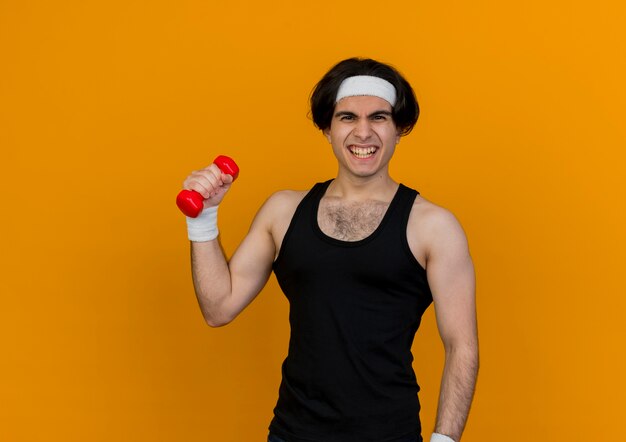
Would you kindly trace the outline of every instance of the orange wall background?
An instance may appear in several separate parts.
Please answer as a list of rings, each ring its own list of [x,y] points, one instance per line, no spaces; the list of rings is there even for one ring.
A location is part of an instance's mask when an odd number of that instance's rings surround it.
[[[173,201],[186,175],[224,153],[236,158],[243,172],[219,213],[223,245],[230,254],[247,230],[254,213],[270,193],[283,188],[304,189],[335,174],[335,163],[327,143],[307,118],[307,98],[313,85],[333,63],[350,56],[370,56],[396,65],[413,84],[424,112],[413,133],[402,141],[391,168],[395,177],[456,214],[466,229],[476,267],[482,363],[477,393],[464,441],[560,441],[621,440],[626,381],[624,265],[626,261],[625,209],[626,5],[617,1],[438,2],[406,1],[385,4],[367,0],[356,3],[272,1],[34,1],[0,0],[0,128],[2,205],[0,271],[0,441],[263,441],[275,402],[288,338],[287,305],[273,278],[255,302],[230,326],[212,330],[203,323],[191,286],[185,224]],[[433,425],[443,354],[430,308],[414,345],[426,435]]]

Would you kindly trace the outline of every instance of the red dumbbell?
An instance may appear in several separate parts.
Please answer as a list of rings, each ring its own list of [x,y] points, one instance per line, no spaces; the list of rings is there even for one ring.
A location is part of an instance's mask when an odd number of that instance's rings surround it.
[[[202,212],[204,199],[200,193],[192,190],[182,190],[178,195],[176,199],[176,203],[181,212],[187,216],[193,218],[195,218]],[[232,176],[234,181],[238,176],[239,172],[239,168],[233,159],[227,156],[220,155],[213,161],[223,173]]]

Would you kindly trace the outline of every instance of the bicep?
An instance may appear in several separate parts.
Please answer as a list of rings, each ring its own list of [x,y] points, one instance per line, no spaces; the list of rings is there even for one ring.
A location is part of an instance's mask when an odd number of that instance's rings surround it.
[[[445,213],[433,230],[433,238],[427,263],[427,275],[434,302],[438,329],[444,344],[447,348],[456,344],[473,344],[476,340],[475,271],[469,251],[466,236],[456,218],[451,213]]]
[[[231,279],[231,295],[228,300],[227,310],[231,312],[233,317],[240,313],[260,292],[266,283],[272,270],[272,264],[275,253],[275,247],[270,228],[272,222],[271,213],[266,204],[260,210],[253,222],[248,233],[235,252],[229,262],[229,267]]]

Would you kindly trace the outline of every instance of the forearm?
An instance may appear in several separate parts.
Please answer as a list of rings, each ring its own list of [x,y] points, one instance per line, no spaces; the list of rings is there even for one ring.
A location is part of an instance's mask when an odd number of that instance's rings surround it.
[[[191,261],[193,282],[196,295],[205,321],[211,326],[217,326],[224,325],[230,321],[229,315],[224,310],[225,301],[230,295],[232,291],[231,276],[227,261],[218,239],[202,242],[191,242]]]
[[[479,364],[477,344],[473,343],[461,346],[452,346],[446,349],[446,358],[441,385],[435,432],[447,435],[458,442],[464,430],[474,393]]]

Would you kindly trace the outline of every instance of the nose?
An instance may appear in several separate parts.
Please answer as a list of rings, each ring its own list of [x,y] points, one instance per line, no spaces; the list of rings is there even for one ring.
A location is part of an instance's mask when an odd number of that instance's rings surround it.
[[[355,127],[353,131],[354,136],[362,140],[366,140],[371,136],[372,132],[371,123],[368,118],[360,118],[357,122]]]

